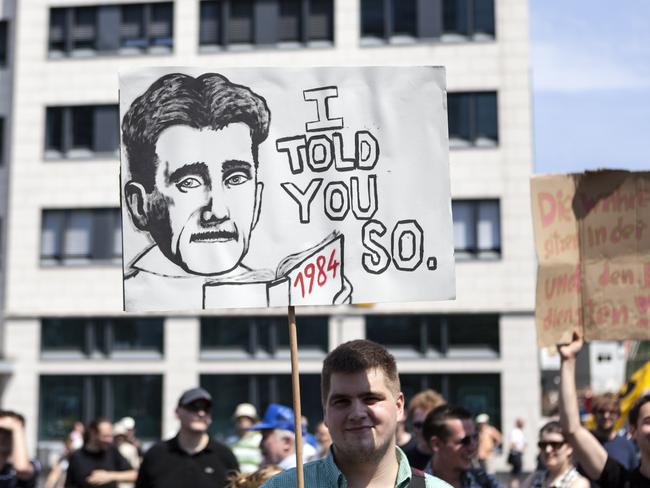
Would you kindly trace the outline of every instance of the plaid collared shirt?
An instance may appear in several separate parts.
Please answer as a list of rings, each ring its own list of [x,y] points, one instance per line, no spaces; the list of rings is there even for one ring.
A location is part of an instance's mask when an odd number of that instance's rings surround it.
[[[304,484],[306,488],[347,488],[347,482],[344,475],[337,466],[334,460],[331,448],[326,457],[322,459],[308,463],[304,465]],[[397,478],[394,488],[407,488],[411,480],[411,469],[406,456],[400,448],[396,447],[396,453],[399,463]],[[294,488],[297,486],[295,468],[279,474],[266,482],[262,488]],[[441,480],[430,475],[426,475],[425,480],[425,488],[450,488],[448,484]]]

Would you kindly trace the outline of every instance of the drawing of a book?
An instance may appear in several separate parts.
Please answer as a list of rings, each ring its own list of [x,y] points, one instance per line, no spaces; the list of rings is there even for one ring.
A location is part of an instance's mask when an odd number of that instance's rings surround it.
[[[344,287],[343,264],[344,236],[337,233],[333,233],[318,244],[304,251],[289,255],[280,262],[275,273],[270,270],[254,270],[225,281],[208,281],[203,287],[203,309],[303,305],[317,305],[332,304]]]

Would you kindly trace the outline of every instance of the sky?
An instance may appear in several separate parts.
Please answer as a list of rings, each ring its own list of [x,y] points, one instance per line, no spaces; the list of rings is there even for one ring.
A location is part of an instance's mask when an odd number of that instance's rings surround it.
[[[606,167],[636,170],[650,170],[650,0],[529,0],[530,12],[531,59],[533,92],[534,156],[536,173],[572,172]]]

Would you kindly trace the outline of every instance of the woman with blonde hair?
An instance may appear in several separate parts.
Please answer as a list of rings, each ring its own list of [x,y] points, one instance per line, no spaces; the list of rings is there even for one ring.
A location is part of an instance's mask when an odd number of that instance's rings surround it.
[[[590,484],[588,480],[579,474],[572,460],[573,449],[566,440],[559,422],[551,420],[540,429],[538,447],[539,445],[541,461],[546,468],[535,471],[524,483],[524,488],[589,488]]]
[[[252,473],[246,474],[240,473],[230,478],[229,483],[226,488],[259,488],[263,483],[284,470],[280,467],[273,464],[269,464]]]

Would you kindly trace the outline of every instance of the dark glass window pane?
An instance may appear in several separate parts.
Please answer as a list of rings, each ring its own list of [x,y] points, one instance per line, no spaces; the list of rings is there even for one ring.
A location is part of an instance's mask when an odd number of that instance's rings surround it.
[[[202,1],[200,5],[200,45],[208,45],[221,44],[221,12],[222,6],[220,1]]]
[[[41,258],[45,263],[58,262],[62,256],[62,239],[64,228],[65,219],[64,218],[65,214],[61,211],[51,210],[44,210],[42,216],[41,252]]]
[[[254,15],[254,4],[252,0],[239,0],[230,3],[230,16],[228,30],[228,43],[253,43],[253,39],[254,25],[253,21]]]
[[[95,106],[93,112],[93,118],[94,122],[93,127],[94,131],[93,138],[93,150],[99,153],[109,153],[116,152],[119,146],[119,118],[118,107],[115,105],[109,105],[105,106]]]
[[[478,244],[479,251],[483,254],[488,255],[492,252],[499,253],[501,249],[500,222],[500,204],[498,200],[479,201],[477,226]]]
[[[416,0],[395,0],[393,3],[393,35],[406,35],[415,37],[417,33],[416,30]]]
[[[495,35],[495,25],[494,4],[494,0],[474,0],[474,33],[487,34],[493,36]]]
[[[456,33],[464,35],[468,34],[468,0],[443,0],[443,31],[446,33]]]
[[[74,26],[72,35],[73,43],[73,49],[95,49],[96,25],[96,7],[78,7],[74,9]]]
[[[66,212],[66,218],[64,234],[63,255],[67,263],[78,262],[86,262],[91,256],[93,233],[93,218],[92,211],[88,210],[75,210]]]
[[[493,141],[498,141],[498,128],[497,105],[497,98],[495,93],[478,93],[474,95],[476,100],[476,136],[492,140]]]
[[[475,415],[479,413],[487,413],[495,426],[500,427],[501,415],[500,392],[500,376],[497,374],[453,374],[449,376],[449,394],[448,399],[450,403],[463,406]]]
[[[362,0],[361,5],[361,22],[362,36],[367,37],[375,37],[384,38],[384,8],[383,4],[385,0]]]
[[[258,413],[261,417],[269,404],[274,402],[292,406],[291,385],[290,375],[241,375],[229,374],[227,375],[201,375],[200,380],[201,386],[210,392],[213,398],[213,421],[210,428],[211,434],[223,439],[232,432],[232,415],[237,405],[243,402],[252,403],[258,409]],[[312,374],[304,374],[300,376],[301,392],[301,402],[302,412],[308,419],[311,430],[322,418],[322,410],[320,398],[320,375]]]
[[[151,14],[149,26],[149,41],[150,45],[172,47],[173,45],[173,3],[154,3],[149,5]]]
[[[224,317],[220,318],[205,318],[201,320],[201,349],[230,349],[244,352],[248,352],[250,339],[250,319],[247,317]]]
[[[43,319],[41,329],[41,349],[43,352],[70,351],[85,354],[86,319]]]
[[[250,376],[244,375],[229,374],[227,375],[201,375],[200,382],[201,386],[211,393],[213,400],[213,412],[212,416],[213,420],[209,430],[211,434],[223,438],[233,433],[232,423],[231,419],[236,407],[240,403],[247,402],[257,404],[250,394]],[[257,412],[261,416],[263,412]]]
[[[8,21],[0,21],[0,66],[5,66],[7,62],[7,57],[8,35]]]
[[[421,331],[422,317],[415,315],[394,316],[390,315],[368,315],[366,318],[366,334],[367,338],[376,342],[383,344],[391,350],[411,351],[419,355],[423,348]]]
[[[301,10],[302,0],[279,0],[279,34],[278,36],[280,41],[292,41],[299,42],[302,36],[301,29],[301,24],[302,14]]]
[[[113,351],[154,351],[162,353],[163,345],[163,323],[161,319],[124,319],[124,320],[112,320],[113,340]]]
[[[470,141],[472,138],[471,115],[471,100],[469,95],[456,93],[454,94],[448,94],[448,112],[449,134],[450,139],[458,139],[466,141]]]
[[[144,49],[147,45],[144,21],[144,5],[122,5],[121,10],[120,39],[121,47],[132,47]]]
[[[308,40],[325,40],[329,41],[333,40],[333,4],[332,0],[311,0],[309,13],[308,28]]]
[[[408,374],[400,374],[400,379],[401,389],[405,396],[407,405],[413,396],[419,392],[426,389],[432,389],[444,396],[442,388],[442,379],[443,375]]]
[[[68,33],[66,24],[67,8],[51,8],[50,11],[49,40],[49,51],[66,51],[66,40]]]
[[[476,252],[477,244],[476,227],[476,209],[472,202],[468,201],[460,201],[454,200],[452,203],[452,210],[454,234],[454,244],[456,252],[468,252],[472,253]]]
[[[93,115],[93,107],[88,106],[72,107],[72,147],[92,150],[93,146],[94,118]]]
[[[448,317],[449,349],[460,349],[481,350],[498,354],[499,350],[499,322],[498,315],[452,315]]]
[[[111,377],[112,383],[112,402],[113,418],[118,419],[128,416],[133,417],[136,423],[138,436],[147,439],[157,439],[161,437],[162,402],[162,375],[121,375]]]
[[[298,343],[299,347],[305,349],[317,349],[324,352],[328,350],[328,316],[315,317],[305,316],[300,318],[299,324]],[[289,341],[288,326],[285,319],[277,319],[277,342],[280,347],[289,347]]]
[[[46,150],[50,150],[63,151],[63,108],[59,107],[48,107],[46,111],[46,145],[45,143]]]
[[[40,377],[39,406],[39,440],[62,440],[72,428],[74,422],[83,419],[83,411],[82,407],[83,397],[83,378],[79,376],[55,376],[46,375]]]

